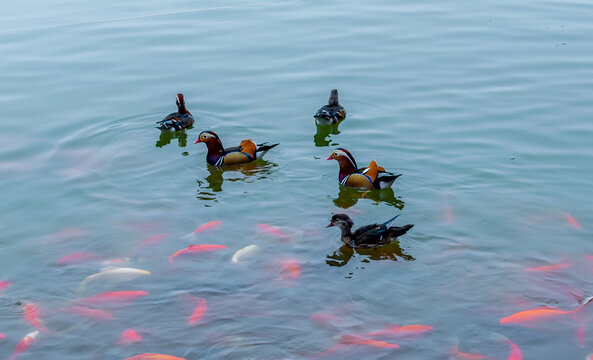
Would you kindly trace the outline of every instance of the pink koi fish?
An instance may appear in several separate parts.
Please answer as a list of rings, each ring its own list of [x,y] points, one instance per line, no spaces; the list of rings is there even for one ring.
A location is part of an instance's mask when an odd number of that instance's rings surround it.
[[[178,256],[183,254],[196,253],[201,253],[214,251],[224,249],[228,248],[227,247],[223,245],[199,244],[201,245],[191,245],[188,247],[180,250],[176,252],[169,258],[169,262],[173,263],[173,259]]]
[[[132,329],[127,329],[122,332],[120,339],[115,343],[121,345],[125,345],[139,342],[143,340],[143,339],[137,332]]]

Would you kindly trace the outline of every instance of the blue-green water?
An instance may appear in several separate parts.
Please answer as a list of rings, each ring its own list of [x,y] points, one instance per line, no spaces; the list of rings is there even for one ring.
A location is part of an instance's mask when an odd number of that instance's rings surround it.
[[[0,280],[13,282],[0,296],[0,357],[8,358],[21,338],[33,330],[17,302],[36,304],[47,329],[18,359],[121,359],[149,351],[193,359],[301,359],[314,358],[391,359],[444,359],[456,344],[464,351],[506,360],[510,351],[500,334],[517,343],[526,359],[582,359],[593,350],[593,313],[586,307],[575,315],[546,321],[535,329],[498,323],[504,316],[545,305],[568,311],[593,292],[592,269],[584,255],[592,254],[593,114],[593,4],[579,1],[539,1],[527,3],[504,1],[478,2],[314,2],[308,1],[228,2],[31,2],[4,4],[0,17],[0,119],[4,130],[0,148]],[[398,224],[412,223],[416,226],[395,245],[378,253],[341,251],[338,230],[324,228],[333,213],[347,212],[357,225],[383,221],[401,212]],[[339,188],[337,163],[324,160],[337,145],[349,149],[362,166],[373,160],[402,176],[390,191],[368,194]],[[247,138],[281,143],[258,163],[223,172],[206,165],[204,144],[192,144],[201,130],[215,130],[227,147]],[[102,260],[59,267],[56,261],[67,254],[88,251],[103,259],[128,258],[124,266],[150,270],[152,274],[119,284],[98,280],[79,292],[81,280],[101,270]],[[112,310],[115,320],[93,321],[62,312],[84,296],[119,290],[146,290],[149,295]],[[398,350],[351,344],[321,357],[345,335],[380,330],[389,324],[434,326],[433,331],[416,338],[382,338],[401,346]],[[175,109],[175,94],[181,90],[197,122],[184,139],[162,137],[153,124]],[[349,115],[337,130],[316,127],[312,117],[335,87]],[[170,263],[169,256],[193,243],[226,245],[227,249]],[[193,327],[187,324],[195,305],[188,294],[207,300],[205,318]],[[114,345],[125,328],[133,328],[145,338],[132,346]],[[230,261],[235,251],[252,244],[260,247],[240,265]],[[563,262],[573,265],[556,272],[526,272],[525,268]],[[296,260],[302,270],[297,278],[288,280],[281,264]],[[186,235],[208,221],[222,221],[221,227],[193,236]],[[285,239],[261,230],[262,222],[289,234]],[[141,247],[142,241],[159,234],[169,234],[159,244]],[[331,322],[317,322],[314,313],[330,314]],[[578,328],[590,330],[578,341],[574,338]]]

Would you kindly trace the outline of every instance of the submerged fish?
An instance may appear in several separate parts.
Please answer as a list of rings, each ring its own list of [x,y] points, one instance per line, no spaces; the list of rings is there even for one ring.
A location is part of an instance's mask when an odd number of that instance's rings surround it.
[[[222,223],[222,221],[211,221],[202,225],[196,229],[193,233],[196,234],[209,230],[212,230],[219,227]]]
[[[13,353],[10,357],[9,360],[14,360],[20,354],[26,350],[36,341],[39,334],[39,331],[36,330],[28,334],[20,340],[15,349]]]
[[[299,263],[296,259],[290,258],[284,258],[281,263],[279,274],[282,279],[287,280],[295,279],[299,277],[302,271],[301,267]]]
[[[519,347],[510,340],[508,339],[503,340],[510,346],[511,350],[511,351],[507,360],[523,360],[522,353]]]
[[[178,256],[183,254],[192,253],[198,253],[209,252],[227,248],[227,247],[223,245],[201,244],[199,245],[191,245],[188,247],[180,250],[176,252],[169,258],[169,262],[173,263],[173,259]]]
[[[186,359],[178,357],[163,354],[149,353],[145,353],[143,354],[142,354],[127,358],[124,360],[186,360]]]
[[[40,331],[49,332],[49,331],[42,323],[40,318],[39,311],[36,305],[32,303],[27,303],[22,306],[23,311],[23,315],[26,321],[32,326]]]
[[[0,340],[2,340],[6,338],[6,335],[2,333],[0,333]]]
[[[205,299],[199,298],[195,298],[194,296],[194,298],[198,303],[198,305],[192,314],[189,318],[188,323],[190,325],[194,325],[200,321],[204,316],[207,309],[207,305]]]
[[[143,241],[140,245],[140,247],[142,247],[151,246],[156,244],[167,238],[170,235],[167,233],[161,233],[163,234],[158,234],[151,237]]]
[[[352,344],[365,345],[382,348],[391,348],[398,349],[399,345],[373,339],[366,339],[353,335],[343,335],[340,340],[340,344]]]
[[[131,280],[136,278],[142,275],[148,275],[152,274],[148,271],[140,269],[123,267],[113,267],[102,270],[101,272],[89,276],[83,280],[80,286],[80,290],[84,290],[84,289],[89,282],[107,278],[108,279],[117,280],[117,282],[122,282]]]
[[[75,306],[68,308],[62,310],[62,311],[75,314],[80,316],[86,318],[94,320],[111,320],[115,318],[112,314],[102,310],[81,306]]]
[[[577,308],[573,310],[568,311],[555,309],[550,307],[541,307],[516,313],[507,317],[502,318],[500,321],[501,324],[510,324],[514,323],[517,324],[530,323],[530,322],[547,320],[555,318],[566,315],[573,314],[577,312],[583,308],[587,303],[581,305]]]
[[[493,358],[477,353],[472,353],[462,352],[456,345],[454,348],[450,349],[450,352],[453,357],[459,360],[494,360]]]
[[[12,282],[8,281],[0,281],[0,291],[2,291],[6,289],[11,285],[12,285]]]
[[[550,272],[559,271],[570,267],[573,265],[572,261],[563,261],[565,262],[561,262],[550,265],[546,265],[537,267],[530,267],[525,269],[525,271],[530,272]]]
[[[278,237],[282,239],[283,240],[290,240],[290,236],[282,231],[278,228],[267,224],[261,223],[259,223],[256,225],[259,231],[273,235]]]
[[[400,326],[393,324],[387,327],[383,330],[360,334],[357,336],[372,336],[370,337],[379,336],[402,336],[419,335],[430,331],[434,329],[432,326],[424,325],[412,325]]]
[[[143,338],[139,335],[132,329],[127,329],[122,332],[120,339],[115,343],[118,344],[123,345],[128,344],[135,343],[143,340]]]
[[[62,266],[82,263],[99,259],[99,258],[96,254],[89,252],[75,252],[77,253],[72,253],[64,256],[57,260],[57,264]]]
[[[256,245],[249,245],[247,246],[242,248],[236,252],[233,256],[231,260],[234,263],[241,263],[241,259],[245,256],[260,249],[260,247]]]
[[[114,292],[105,292],[101,293],[81,299],[78,303],[91,304],[112,303],[125,302],[129,302],[141,297],[147,296],[150,294],[145,291],[116,291]]]
[[[572,226],[578,229],[582,229],[582,227],[577,220],[568,213],[565,213],[565,217],[568,223]]]

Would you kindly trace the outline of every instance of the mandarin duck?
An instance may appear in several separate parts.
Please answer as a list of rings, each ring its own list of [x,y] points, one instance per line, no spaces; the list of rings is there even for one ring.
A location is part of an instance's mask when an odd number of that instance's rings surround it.
[[[192,114],[186,108],[183,94],[179,93],[176,96],[176,102],[178,111],[167,116],[162,120],[156,123],[160,125],[156,128],[166,131],[175,131],[187,128],[189,128],[194,124],[194,120]]]
[[[355,160],[349,151],[343,148],[336,148],[326,160],[330,160],[334,159],[338,161],[339,165],[339,182],[343,185],[355,188],[370,189],[383,189],[391,187],[393,183],[401,174],[396,175],[387,171],[382,167],[378,166],[374,160],[365,168],[358,168]]]
[[[351,229],[354,224],[348,215],[344,214],[336,214],[332,216],[331,221],[325,228],[337,226],[341,229],[341,239],[345,245],[354,248],[370,248],[379,247],[391,243],[398,237],[408,232],[414,225],[410,224],[399,227],[390,227],[391,223],[400,215],[396,216],[382,224],[374,224],[363,226],[351,233]]]
[[[218,135],[212,131],[202,131],[195,143],[200,143],[202,142],[206,144],[208,151],[206,159],[209,164],[214,166],[233,165],[248,163],[264,156],[266,152],[280,144],[267,145],[269,143],[257,144],[250,139],[246,140],[242,140],[239,146],[225,149]]]
[[[321,125],[336,124],[343,120],[346,116],[346,111],[344,107],[339,104],[338,93],[337,89],[333,89],[330,94],[328,104],[320,108],[314,116],[317,123]]]

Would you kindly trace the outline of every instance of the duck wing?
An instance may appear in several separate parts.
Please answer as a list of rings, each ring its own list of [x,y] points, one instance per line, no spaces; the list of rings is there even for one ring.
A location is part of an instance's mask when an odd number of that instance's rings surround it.
[[[371,247],[374,245],[381,245],[387,242],[383,242],[384,236],[387,232],[388,228],[382,224],[374,224],[370,225],[367,225],[359,228],[352,234],[352,238],[356,246],[360,246]]]
[[[189,127],[194,124],[194,120],[192,116],[188,114],[172,113],[163,119],[155,123],[159,125],[157,128],[164,130],[170,130],[174,131]]]

